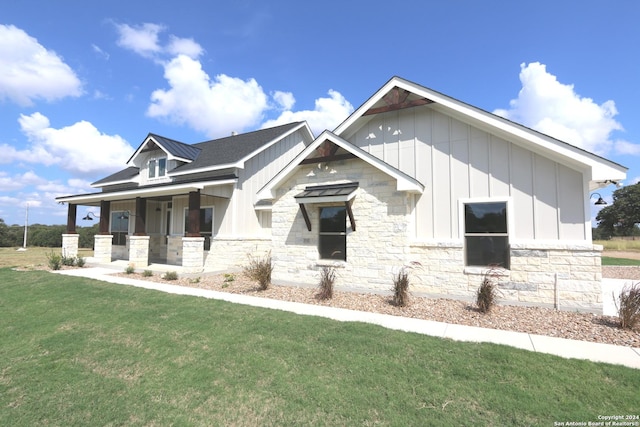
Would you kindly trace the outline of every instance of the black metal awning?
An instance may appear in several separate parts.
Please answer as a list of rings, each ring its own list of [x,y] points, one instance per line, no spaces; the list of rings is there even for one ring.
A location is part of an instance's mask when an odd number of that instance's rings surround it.
[[[351,205],[356,191],[359,186],[358,182],[328,185],[312,186],[306,187],[305,190],[295,196],[294,197],[299,204],[308,230],[311,231],[311,223],[305,205],[307,203],[344,203],[354,232],[356,227]]]

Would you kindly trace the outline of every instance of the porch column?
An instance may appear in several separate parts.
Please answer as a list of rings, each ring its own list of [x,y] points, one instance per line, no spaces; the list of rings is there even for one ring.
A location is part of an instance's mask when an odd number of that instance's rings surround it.
[[[94,258],[97,263],[110,263],[112,259],[112,241],[113,237],[109,232],[110,210],[110,201],[100,201],[100,212],[99,233],[94,236]]]
[[[182,262],[183,270],[188,273],[197,273],[203,271],[204,261],[204,237],[183,237],[182,241],[183,247],[183,257]]]
[[[62,234],[62,255],[65,257],[74,258],[78,256],[79,236],[76,231],[77,205],[73,204],[68,204],[67,225],[66,233]]]
[[[134,236],[146,236],[146,210],[147,200],[140,197],[136,197],[136,208],[135,223]]]
[[[100,217],[99,230],[99,234],[104,235],[110,234],[109,231],[110,209],[110,201],[104,201],[104,200],[100,202]]]
[[[150,236],[142,235],[133,235],[129,237],[129,259],[130,263],[136,268],[148,267],[149,254],[149,250]]]
[[[67,234],[75,234],[76,232],[77,209],[77,205],[73,204],[68,204],[67,224],[67,228],[66,230]]]
[[[199,189],[198,191],[189,193],[189,205],[187,226],[186,235],[188,237],[200,237],[200,194]]]

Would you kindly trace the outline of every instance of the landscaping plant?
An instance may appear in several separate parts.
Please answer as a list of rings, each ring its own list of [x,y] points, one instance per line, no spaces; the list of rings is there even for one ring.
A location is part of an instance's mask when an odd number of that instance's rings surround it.
[[[61,255],[57,253],[52,251],[53,252],[48,253],[47,256],[48,265],[51,270],[60,270],[62,265],[62,257]]]
[[[170,271],[168,272],[167,272],[161,277],[165,280],[171,281],[176,280],[178,279],[178,275],[176,271]]]
[[[629,287],[625,286],[620,293],[619,298],[619,306],[616,307],[617,309],[620,322],[620,327],[624,329],[633,329],[636,325],[640,323],[640,282],[634,284]]]
[[[404,307],[408,305],[409,301],[409,278],[408,273],[406,268],[401,268],[398,272],[393,279],[393,297],[392,301],[394,306],[400,307]]]
[[[258,282],[261,290],[267,290],[271,283],[271,276],[273,269],[273,265],[270,251],[262,258],[257,258],[249,255],[249,265],[243,268],[243,271],[249,278]]]
[[[125,273],[128,274],[133,274],[135,271],[135,267],[131,264],[129,264],[125,269]]]
[[[333,267],[324,266],[321,271],[320,276],[319,288],[319,292],[317,295],[319,299],[324,300],[331,299],[333,296],[333,288],[335,280],[335,271]]]
[[[495,268],[490,268],[484,275],[483,280],[476,294],[476,303],[480,312],[485,313],[490,311],[497,301],[498,295],[498,290],[496,281],[500,274],[499,270]]]

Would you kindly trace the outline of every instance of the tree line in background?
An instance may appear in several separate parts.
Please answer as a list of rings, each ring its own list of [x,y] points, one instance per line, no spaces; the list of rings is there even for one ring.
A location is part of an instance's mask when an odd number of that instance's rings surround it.
[[[595,218],[598,222],[597,228],[593,229],[593,240],[607,240],[613,237],[628,236],[640,236],[640,228],[637,227],[640,222],[640,182],[633,185],[628,185],[614,191],[612,195],[613,199],[613,203],[601,209]]]
[[[27,246],[48,247],[62,247],[62,234],[66,233],[66,225],[50,225],[34,224],[27,227]],[[0,247],[22,247],[24,242],[24,226],[16,225],[7,225],[4,220],[0,217]],[[93,248],[94,242],[94,237],[98,232],[98,223],[90,227],[77,227],[77,232],[79,235],[79,246],[83,248]]]

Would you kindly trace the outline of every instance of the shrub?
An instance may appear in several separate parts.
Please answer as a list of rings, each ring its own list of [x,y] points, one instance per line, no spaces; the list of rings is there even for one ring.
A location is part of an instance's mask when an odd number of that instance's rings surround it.
[[[225,273],[224,276],[224,281],[225,283],[232,282],[236,279],[235,278],[234,274],[229,273]]]
[[[476,294],[476,303],[480,312],[485,313],[490,311],[497,301],[498,295],[498,289],[495,281],[500,275],[499,270],[491,267],[484,275],[483,280]]]
[[[392,301],[394,305],[400,307],[404,307],[408,305],[409,301],[409,278],[407,270],[403,268],[393,277],[393,297]]]
[[[143,277],[151,277],[153,276],[153,272],[150,270],[144,270],[143,273]]]
[[[640,282],[634,284],[629,287],[625,286],[620,293],[619,298],[619,306],[616,307],[617,309],[620,322],[620,327],[624,329],[633,329],[636,324],[640,323]]]
[[[135,267],[131,264],[129,264],[125,269],[125,273],[128,274],[133,274],[135,271]]]
[[[335,271],[333,267],[324,266],[321,271],[320,277],[319,288],[319,292],[317,295],[319,299],[324,300],[331,299],[333,296],[333,288],[335,280]]]
[[[76,265],[81,268],[85,266],[86,262],[85,258],[81,257],[77,257],[76,260]]]
[[[65,255],[61,256],[61,261],[62,265],[67,266],[74,266],[76,262],[76,258],[75,257],[63,256]]]
[[[273,269],[271,254],[270,252],[262,258],[256,258],[250,255],[249,256],[249,266],[244,267],[243,271],[249,278],[258,282],[261,290],[267,290],[271,282],[271,276]]]
[[[170,272],[167,272],[161,277],[165,280],[170,280],[170,281],[179,279],[178,278],[178,276],[177,272],[173,271],[168,271]]]
[[[46,255],[47,256],[48,264],[49,268],[53,270],[60,270],[62,265],[62,255],[57,253],[51,252]]]

